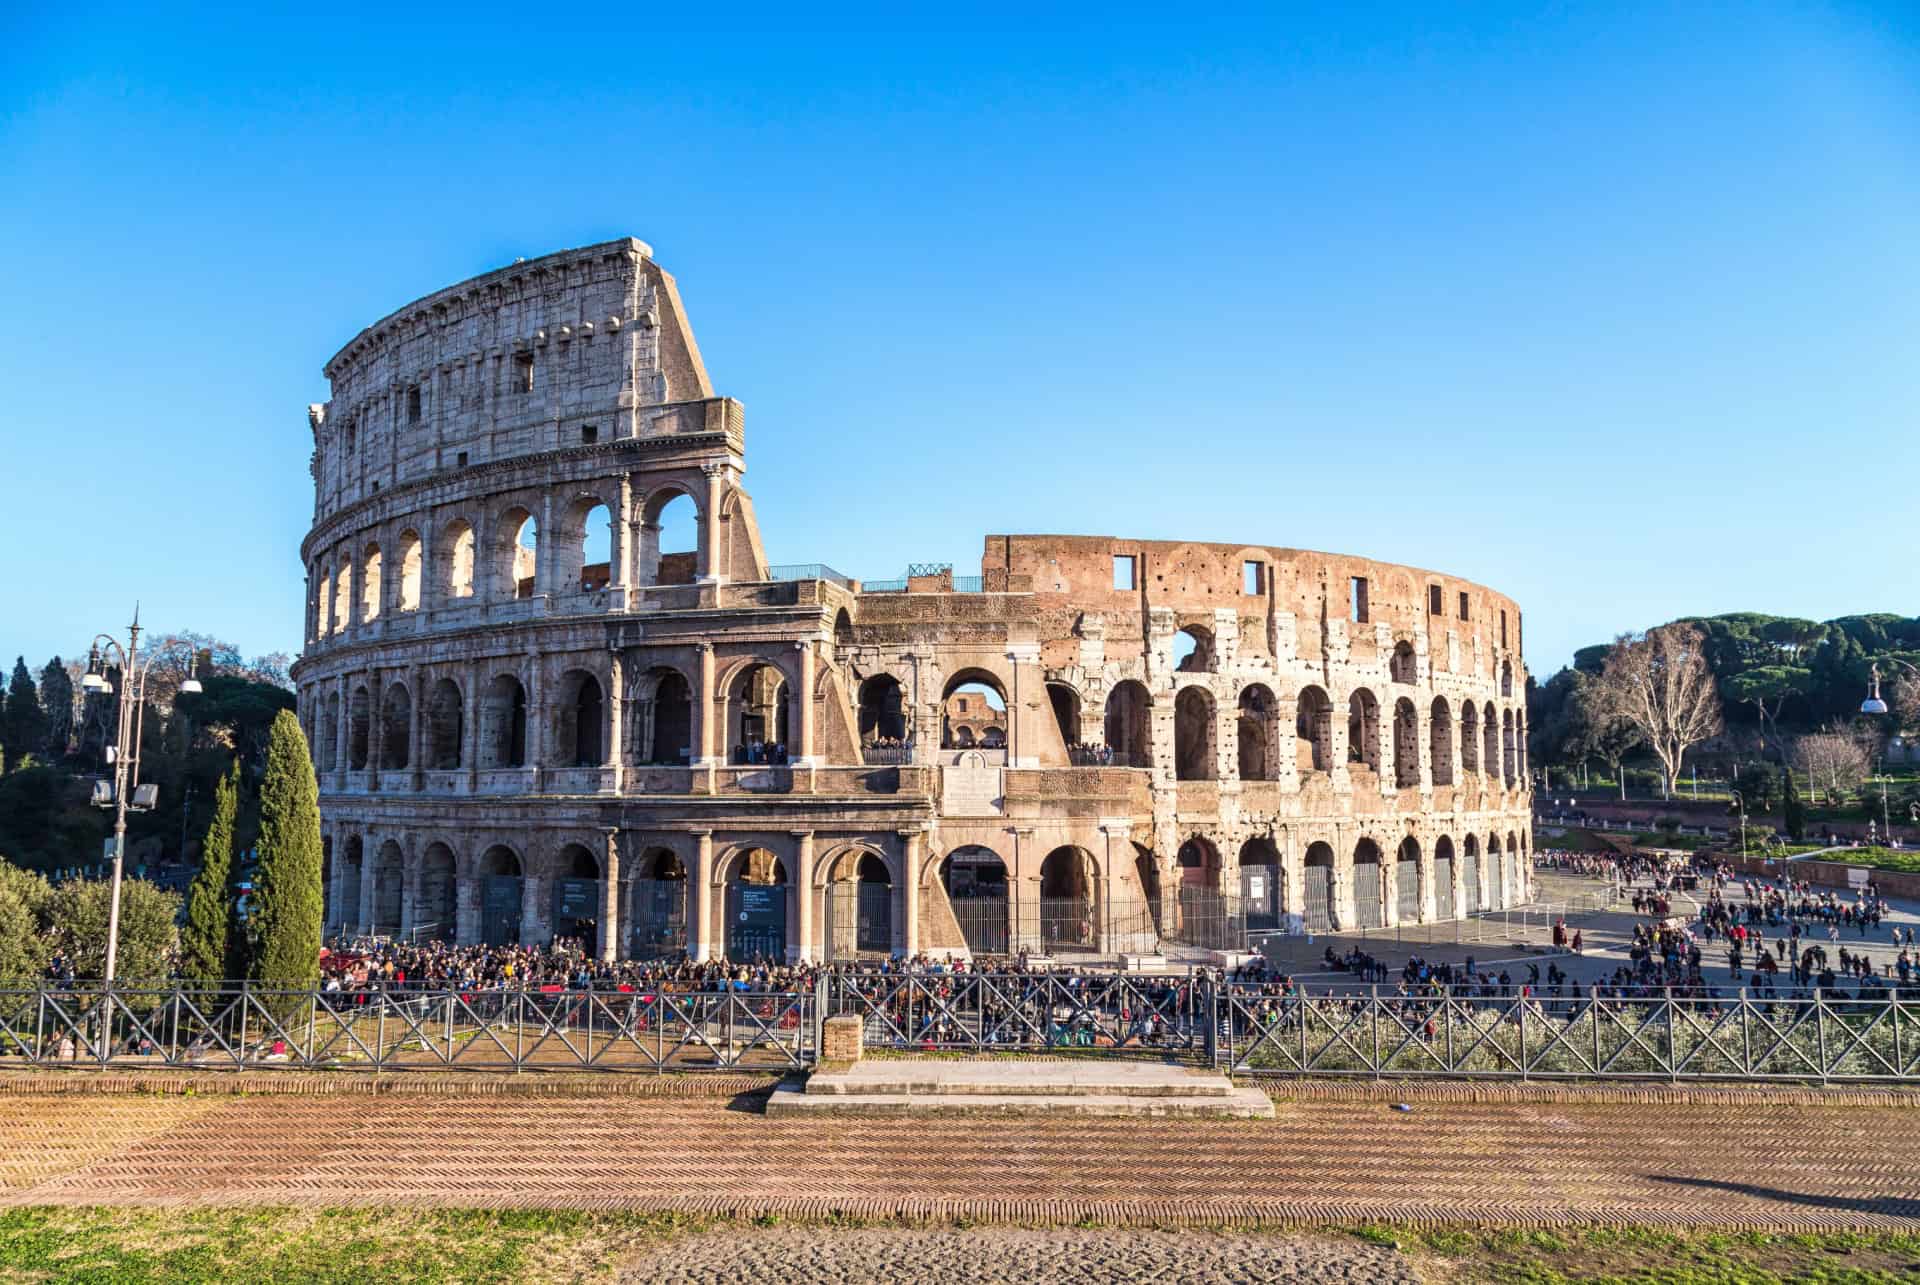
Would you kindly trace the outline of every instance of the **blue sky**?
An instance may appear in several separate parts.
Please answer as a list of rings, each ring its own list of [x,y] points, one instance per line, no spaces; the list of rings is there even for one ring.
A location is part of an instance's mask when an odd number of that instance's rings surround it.
[[[1294,545],[1406,561],[1485,581],[1522,601],[1529,663],[1544,675],[1582,645],[1691,611],[1920,612],[1914,487],[1920,455],[1920,9],[1911,4],[1425,4],[1050,10],[1044,27],[1009,5],[904,28],[890,13],[729,7],[724,29],[674,28],[652,7],[311,9],[279,15],[14,6],[0,23],[0,473],[11,501],[0,510],[0,652],[72,653],[142,600],[148,621],[218,633],[251,652],[295,647],[302,617],[298,545],[311,512],[306,403],[325,398],[321,363],[362,326],[418,295],[520,257],[632,233],[678,277],[716,388],[746,403],[750,485],[771,557],[883,578],[912,560],[975,565],[987,531],[1085,532]]]

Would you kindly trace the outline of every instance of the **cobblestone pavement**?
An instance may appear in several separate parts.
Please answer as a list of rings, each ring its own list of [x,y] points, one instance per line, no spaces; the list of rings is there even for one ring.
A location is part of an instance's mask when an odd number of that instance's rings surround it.
[[[1281,1101],[1276,1121],[918,1118],[767,1119],[744,1101],[586,1096],[257,1096],[180,1100],[35,1096],[0,1096],[0,1154],[9,1157],[0,1203],[379,1205],[675,1210],[707,1214],[892,1217],[1048,1224],[1475,1222],[1528,1225],[1599,1221],[1792,1228],[1920,1225],[1920,1197],[1910,1179],[1920,1159],[1915,1109],[1864,1103],[1806,1106],[1729,1098],[1682,1103],[1543,1097],[1534,1100],[1434,1101],[1407,1089],[1416,1109],[1404,1114],[1382,1099]]]
[[[753,1228],[680,1238],[631,1260],[617,1279],[624,1285],[722,1285],[729,1282],[855,1283],[936,1280],[945,1285],[996,1285],[1019,1282],[1090,1282],[1223,1283],[1287,1282],[1416,1285],[1420,1278],[1408,1260],[1393,1251],[1352,1241],[1340,1242],[1315,1237],[1224,1233],[994,1228],[947,1230],[810,1228],[770,1230]]]

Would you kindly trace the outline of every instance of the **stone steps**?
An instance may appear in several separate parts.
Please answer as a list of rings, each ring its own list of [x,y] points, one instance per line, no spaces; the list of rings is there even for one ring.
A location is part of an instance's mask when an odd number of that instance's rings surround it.
[[[1262,1090],[1236,1087],[1225,1076],[1164,1063],[1018,1060],[1010,1058],[903,1060],[867,1059],[841,1069],[815,1072],[802,1084],[784,1082],[768,1100],[768,1114],[963,1112],[967,1113],[1106,1116],[1272,1118],[1274,1106]]]

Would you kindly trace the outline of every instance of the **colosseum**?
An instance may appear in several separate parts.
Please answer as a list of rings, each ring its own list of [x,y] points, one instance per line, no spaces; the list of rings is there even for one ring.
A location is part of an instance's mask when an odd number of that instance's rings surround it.
[[[1336,930],[1456,917],[1524,899],[1530,843],[1519,608],[1488,588],[1413,567],[1278,547],[1044,535],[987,535],[977,576],[930,563],[883,582],[768,560],[746,489],[743,406],[714,392],[675,283],[641,241],[624,239],[520,262],[417,300],[359,333],[325,367],[332,400],[310,408],[316,512],[302,552],[309,574],[305,647],[294,673],[322,793],[329,931],[500,943],[575,938],[603,958],[662,955],[837,959],[888,954],[1106,956],[1171,949],[1234,951],[1267,933]]]

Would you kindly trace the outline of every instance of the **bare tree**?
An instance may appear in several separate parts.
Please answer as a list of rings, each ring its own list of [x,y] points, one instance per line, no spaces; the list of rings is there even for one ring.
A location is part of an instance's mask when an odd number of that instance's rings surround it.
[[[1903,672],[1893,684],[1890,703],[1896,719],[1895,726],[1902,731],[1920,729],[1920,677]]]
[[[1655,628],[1639,636],[1623,635],[1609,648],[1598,682],[1600,703],[1613,715],[1634,727],[1663,765],[1663,797],[1671,798],[1687,749],[1716,734],[1722,727],[1721,703],[1703,651],[1704,636],[1695,625],[1675,624]]]
[[[1824,792],[1829,803],[1839,803],[1864,782],[1872,765],[1872,749],[1858,734],[1835,722],[1822,731],[1802,736],[1796,746],[1796,757],[1802,770],[1807,772],[1814,792]]]

